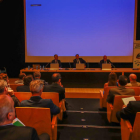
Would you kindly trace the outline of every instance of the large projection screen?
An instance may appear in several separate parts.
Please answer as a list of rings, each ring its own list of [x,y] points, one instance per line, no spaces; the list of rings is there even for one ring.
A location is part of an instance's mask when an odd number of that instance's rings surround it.
[[[107,55],[109,59],[113,62],[132,62],[133,50],[133,43],[135,39],[136,29],[136,14],[137,0],[73,0],[24,0],[24,16],[25,38],[25,62],[50,62],[53,58],[54,54],[58,54],[59,58],[63,62],[72,62],[75,57],[75,54],[78,54],[84,59],[88,62],[99,62],[102,58],[103,55]]]

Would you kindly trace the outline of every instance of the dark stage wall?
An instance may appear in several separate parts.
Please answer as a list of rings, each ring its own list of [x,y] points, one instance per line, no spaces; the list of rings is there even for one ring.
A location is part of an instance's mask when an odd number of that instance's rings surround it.
[[[25,56],[24,37],[24,17],[23,0],[13,0],[15,1],[9,0],[0,0],[3,2],[0,2],[0,67],[6,66],[9,77],[18,77],[20,70],[21,69],[28,66],[29,65],[25,63]],[[137,18],[138,16],[137,23],[137,32],[136,36],[137,40],[140,40],[140,1],[138,4],[138,13]],[[123,67],[130,68],[134,65],[131,63],[115,63],[117,64],[113,64],[117,67]],[[98,67],[100,66],[96,63],[90,63],[89,66],[92,67]],[[63,66],[64,67],[69,67],[69,64],[64,63]]]

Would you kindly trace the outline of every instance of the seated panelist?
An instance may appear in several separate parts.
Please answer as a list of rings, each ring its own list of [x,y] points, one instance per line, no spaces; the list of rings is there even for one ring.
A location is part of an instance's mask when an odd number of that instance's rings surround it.
[[[111,65],[111,67],[115,67],[110,60],[109,58],[108,60],[106,55],[104,55],[102,60],[100,62],[100,68],[102,68],[102,64],[105,63],[106,64],[110,63]]]
[[[81,58],[79,58],[79,54],[76,54],[75,57],[77,57],[73,60],[73,64],[75,68],[77,63],[78,64],[85,63],[86,66],[86,61]]]
[[[53,59],[51,63],[59,63],[59,67],[62,67],[61,62],[62,61],[58,60],[58,55],[56,53],[54,56],[54,61]]]

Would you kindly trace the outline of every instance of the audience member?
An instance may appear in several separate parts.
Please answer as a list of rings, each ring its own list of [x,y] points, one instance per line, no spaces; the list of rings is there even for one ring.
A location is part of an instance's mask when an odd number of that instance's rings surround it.
[[[24,80],[24,85],[20,86],[17,87],[17,92],[30,92],[30,83],[33,79],[32,75],[27,75],[29,76],[25,76],[23,82]]]
[[[23,126],[14,126],[12,123],[15,118],[15,114],[14,103],[10,96],[5,95],[1,95],[0,98],[0,139],[3,140],[48,140],[50,139],[48,134],[45,133],[41,135],[38,137],[36,130],[34,128]]]
[[[58,63],[60,68],[62,67],[61,61],[59,60],[58,59],[58,55],[56,53],[54,56],[54,61],[53,59],[51,63]]]
[[[129,83],[125,86],[134,86],[135,87],[140,86],[140,83],[135,80],[137,80],[137,76],[134,74],[130,74],[129,77],[130,83]]]
[[[86,68],[86,61],[84,59],[80,58],[79,59],[79,54],[76,54],[75,57],[77,57],[73,60],[73,64],[75,68],[76,66],[76,64],[84,63]]]
[[[25,73],[21,73],[23,74],[19,74],[19,80],[17,80],[16,79],[15,84],[24,84],[23,80],[26,75]]]
[[[44,83],[40,80],[35,80],[31,82],[30,85],[30,90],[32,93],[32,98],[31,96],[30,100],[25,100],[21,102],[21,106],[24,107],[39,107],[50,108],[51,113],[51,117],[54,115],[58,114],[60,111],[59,107],[58,107],[53,103],[51,99],[42,99],[41,96],[43,89]]]
[[[113,72],[112,71],[109,75],[108,80],[108,82],[104,84],[104,88],[108,86],[118,86],[117,78],[117,74]]]
[[[127,106],[122,109],[122,110],[117,112],[116,115],[117,119],[120,121],[121,118],[127,120],[129,120],[132,126],[133,126],[135,118],[137,112],[140,112],[140,101],[130,101]]]
[[[19,107],[20,106],[20,102],[14,94],[14,92],[12,91],[8,92],[8,86],[6,81],[2,80],[0,80],[0,96],[3,95],[8,95],[9,94],[13,100],[14,102],[14,107]]]
[[[64,89],[61,83],[61,75],[58,73],[54,73],[52,76],[52,82],[54,82],[50,85],[48,85],[44,86],[44,90],[42,91],[47,92],[55,92],[59,93],[59,101],[62,101],[60,100],[65,99],[65,87]]]
[[[34,72],[34,80],[39,80],[39,79],[43,81],[44,85],[48,85],[48,82],[44,82],[46,81],[39,78],[41,78],[41,73],[39,71],[35,71],[37,72]]]
[[[117,88],[113,88],[109,90],[109,94],[107,98],[107,102],[113,104],[114,103],[114,99],[115,95],[135,95],[135,93],[133,89],[129,89],[124,86],[127,84],[127,78],[125,76],[121,75],[119,77],[119,87]]]

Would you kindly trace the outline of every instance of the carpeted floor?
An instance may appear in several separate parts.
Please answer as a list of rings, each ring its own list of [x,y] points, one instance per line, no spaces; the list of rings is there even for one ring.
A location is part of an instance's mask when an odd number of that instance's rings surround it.
[[[121,132],[119,124],[109,124],[107,120],[107,115],[105,111],[99,111],[100,106],[99,105],[99,99],[81,99],[77,98],[79,99],[66,99],[67,103],[68,103],[67,110],[68,117],[62,121],[58,121],[58,139],[56,140],[121,140]]]

